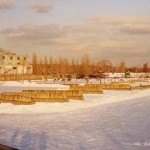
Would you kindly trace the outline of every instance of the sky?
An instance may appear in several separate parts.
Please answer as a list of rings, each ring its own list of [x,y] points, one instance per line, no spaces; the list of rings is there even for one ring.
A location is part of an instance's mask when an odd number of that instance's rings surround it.
[[[62,57],[66,57],[71,60],[72,58],[81,59],[84,53],[89,53],[90,57],[93,62],[102,60],[103,59],[109,59],[114,65],[118,65],[121,61],[125,61],[128,66],[140,66],[147,61],[150,65],[150,0],[125,0],[127,1],[119,0],[0,0],[0,47],[10,50],[19,54],[27,54],[31,56],[35,51],[39,57],[52,56],[55,58]]]

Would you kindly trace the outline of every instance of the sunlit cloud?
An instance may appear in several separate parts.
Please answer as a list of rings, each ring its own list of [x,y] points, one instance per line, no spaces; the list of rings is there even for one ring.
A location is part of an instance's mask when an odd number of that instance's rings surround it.
[[[12,8],[15,4],[15,0],[0,0],[0,9],[8,9]]]
[[[35,11],[39,13],[48,13],[50,9],[51,11],[52,8],[49,4],[40,2],[37,2],[35,3],[30,4],[30,8]]]
[[[36,26],[38,25],[27,25],[21,26],[17,28],[11,28],[2,30],[1,32],[6,38],[6,40],[12,41],[16,44],[20,40],[23,44],[30,45],[31,42],[33,48],[37,47],[41,47],[41,49],[46,46],[50,48],[45,49],[45,53],[50,53],[54,50],[59,54],[64,53],[68,55],[70,52],[70,55],[77,54],[79,55],[83,53],[88,51],[95,60],[100,58],[105,59],[115,60],[120,59],[120,60],[124,59],[130,62],[134,63],[137,59],[141,60],[146,61],[147,56],[150,56],[150,21],[150,17],[133,17],[135,16],[127,17],[103,16],[99,16],[90,19],[81,24],[75,25],[68,25],[70,26],[65,25],[61,26],[56,24],[42,25]]]
[[[150,24],[146,24],[146,25],[141,23],[141,24],[136,25],[138,24],[131,25],[133,24],[126,24],[124,25],[120,28],[122,32],[129,34],[137,34],[135,35],[139,34],[143,34],[147,35],[145,34],[150,35]]]
[[[10,40],[15,40],[13,41],[18,40],[29,41],[33,41],[37,43],[37,42],[45,40],[49,40],[61,37],[62,36],[65,34],[65,30],[64,32],[62,28],[57,25],[52,25],[52,24],[50,25],[45,25],[41,26],[33,25],[27,25],[21,26],[15,29],[13,28],[5,29],[1,31],[1,33],[7,35],[7,38]]]

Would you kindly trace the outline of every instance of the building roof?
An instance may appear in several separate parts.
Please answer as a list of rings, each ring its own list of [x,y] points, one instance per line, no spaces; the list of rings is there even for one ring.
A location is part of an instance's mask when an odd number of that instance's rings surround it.
[[[16,53],[14,53],[5,49],[1,48],[0,49],[0,55],[16,55]]]

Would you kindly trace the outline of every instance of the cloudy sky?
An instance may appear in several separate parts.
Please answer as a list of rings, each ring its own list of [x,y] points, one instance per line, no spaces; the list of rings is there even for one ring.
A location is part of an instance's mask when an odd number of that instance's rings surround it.
[[[128,66],[135,65],[140,65],[146,62],[150,63],[150,0],[0,0],[0,47],[8,49],[21,54],[27,53],[31,56],[34,51],[40,56],[52,56],[56,58],[60,56],[70,58],[80,58],[84,53],[88,52],[93,61],[97,61],[103,59],[108,59],[113,62],[114,65],[124,60]]]

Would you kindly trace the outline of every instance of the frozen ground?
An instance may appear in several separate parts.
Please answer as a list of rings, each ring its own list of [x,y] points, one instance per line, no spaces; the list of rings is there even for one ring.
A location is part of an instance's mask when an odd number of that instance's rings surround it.
[[[150,150],[150,90],[144,90],[140,91],[104,91],[104,94],[100,95],[85,95],[85,102],[71,100],[70,103],[57,104],[59,103],[50,104],[38,103],[34,105],[28,106],[15,106],[11,104],[0,104],[0,143],[19,148],[22,150]],[[68,87],[57,85],[50,85],[50,87],[46,85],[42,88],[63,89]],[[12,85],[10,88],[10,83],[2,87],[1,85],[0,90],[3,91],[8,90],[12,90]],[[13,90],[16,91],[23,88],[27,88],[28,83],[23,87],[17,85],[18,88],[14,87]],[[36,88],[33,85],[29,88]]]

